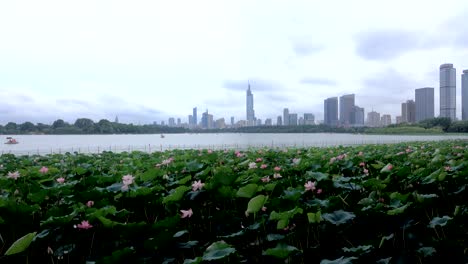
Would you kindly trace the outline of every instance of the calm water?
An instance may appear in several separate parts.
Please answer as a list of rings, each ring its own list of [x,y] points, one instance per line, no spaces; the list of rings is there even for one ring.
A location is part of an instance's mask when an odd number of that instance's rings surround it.
[[[23,135],[13,136],[21,143],[14,145],[0,144],[0,153],[27,154],[42,154],[72,152],[76,151],[84,153],[91,152],[109,151],[109,150],[118,152],[135,150],[150,151],[159,151],[169,149],[203,148],[220,149],[244,149],[250,147],[292,147],[350,145],[367,144],[380,144],[413,141],[433,141],[451,139],[463,139],[468,140],[468,135],[441,135],[437,136],[403,135],[367,135],[322,133],[308,134],[267,134],[233,133],[222,133],[218,134],[166,134],[163,139],[160,134],[148,135]]]

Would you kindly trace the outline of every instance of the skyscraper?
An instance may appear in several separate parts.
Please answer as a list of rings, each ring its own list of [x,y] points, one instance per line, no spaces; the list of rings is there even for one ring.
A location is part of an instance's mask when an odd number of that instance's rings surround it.
[[[402,103],[401,108],[402,118],[402,122],[405,123],[415,123],[416,119],[415,117],[416,113],[415,114],[416,110],[415,102],[412,100],[407,100],[406,102]]]
[[[331,97],[324,100],[324,124],[331,126],[336,126],[338,122],[338,98],[336,97]]]
[[[196,127],[198,123],[197,114],[197,107],[195,107],[194,109],[193,107],[192,121],[192,125],[194,125]]]
[[[277,118],[277,123],[276,124],[277,126],[281,126],[282,124],[282,118],[283,117],[279,116]]]
[[[385,114],[381,116],[381,123],[380,121],[381,126],[385,126],[383,127],[390,125],[391,123],[391,115],[387,114]]]
[[[340,112],[339,116],[340,124],[344,125],[348,125],[352,124],[351,122],[351,118],[352,114],[355,104],[355,95],[353,94],[347,94],[349,95],[344,95],[340,97],[339,114]]]
[[[289,110],[288,108],[284,108],[283,113],[283,124],[284,126],[288,126],[290,125],[289,122],[290,124],[289,119]]]
[[[368,113],[367,118],[367,125],[371,127],[376,127],[380,126],[380,113],[373,111],[372,111]]]
[[[415,113],[416,118],[415,122],[419,122],[426,119],[434,118],[434,88],[428,87],[425,88],[415,89],[415,101],[416,115]]]
[[[310,113],[304,113],[304,125],[314,125],[315,123],[315,118],[314,114]]]
[[[350,124],[352,124],[354,126],[364,126],[364,121],[365,117],[364,112],[364,108],[362,108],[360,107],[355,105],[352,109],[351,115],[350,118]]]
[[[289,125],[296,126],[298,125],[298,115],[295,113],[290,113],[289,116]]]
[[[448,117],[455,121],[456,115],[456,70],[453,66],[453,64],[442,64],[440,67],[440,117]]]
[[[246,118],[249,126],[250,125],[255,125],[254,121],[255,121],[254,103],[253,99],[253,95],[250,88],[250,83],[248,83],[248,89],[246,93]]]
[[[462,76],[462,94],[461,98],[462,104],[462,120],[468,120],[468,69],[466,70],[464,70]]]

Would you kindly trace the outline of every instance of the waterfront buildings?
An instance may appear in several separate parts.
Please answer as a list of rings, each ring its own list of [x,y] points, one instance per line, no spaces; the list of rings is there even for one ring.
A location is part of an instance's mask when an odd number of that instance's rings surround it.
[[[192,123],[190,123],[196,127],[198,123],[197,114],[197,107],[193,108],[192,119]]]
[[[351,111],[351,117],[350,121],[353,126],[364,126],[364,118],[365,120],[364,108],[362,108],[358,106],[354,106]]]
[[[402,118],[402,122],[405,123],[415,123],[416,121],[416,108],[414,100],[407,100],[406,102],[402,103],[401,108]]]
[[[298,125],[298,115],[295,113],[290,113],[289,116],[289,125],[296,126]]]
[[[415,119],[416,123],[426,119],[434,118],[434,88],[428,87],[425,88],[415,89],[415,108],[416,108]]]
[[[461,83],[462,85],[461,92],[462,112],[462,120],[468,120],[468,69],[466,70],[464,70],[461,79],[462,79]]]
[[[373,111],[372,111],[368,113],[367,118],[367,125],[370,127],[376,127],[380,126],[380,113]]]
[[[355,95],[353,94],[348,94],[340,97],[339,108],[339,121],[341,125],[348,126],[351,124],[351,118],[355,104]]]
[[[288,126],[290,125],[289,118],[289,110],[288,108],[284,108],[283,113],[283,124],[284,126]]]
[[[305,125],[314,125],[315,123],[315,118],[314,114],[310,113],[304,113],[304,118],[303,116],[304,124]]]
[[[440,67],[440,117],[448,117],[455,121],[456,119],[456,70],[453,66],[453,64],[442,64]]]
[[[338,98],[336,97],[331,97],[324,100],[324,124],[331,126],[336,126],[338,123]]]
[[[280,116],[277,117],[277,121],[276,125],[281,126],[282,124],[282,117]]]
[[[381,116],[381,118],[380,125],[385,127],[386,126],[387,126],[391,124],[391,115],[387,114],[385,114]]]

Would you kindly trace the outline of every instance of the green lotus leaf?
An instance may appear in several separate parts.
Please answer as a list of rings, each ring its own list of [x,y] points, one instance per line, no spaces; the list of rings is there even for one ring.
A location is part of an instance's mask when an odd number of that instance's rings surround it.
[[[322,218],[327,221],[331,223],[331,224],[338,225],[344,224],[351,220],[355,218],[355,214],[354,213],[341,210],[339,210],[332,213],[330,213],[322,214]]]
[[[263,252],[263,255],[271,256],[282,259],[286,258],[293,253],[300,251],[296,247],[281,243],[280,243],[274,248],[270,248]]]
[[[36,234],[36,232],[32,232],[34,233],[29,233],[25,235],[17,240],[9,247],[5,253],[5,255],[11,255],[23,252],[24,251],[28,248]]]

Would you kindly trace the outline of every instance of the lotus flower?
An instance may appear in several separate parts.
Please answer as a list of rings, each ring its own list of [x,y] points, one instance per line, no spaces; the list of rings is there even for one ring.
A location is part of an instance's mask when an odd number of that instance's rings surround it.
[[[258,158],[257,157],[256,162],[262,162],[263,159],[262,158]]]
[[[275,166],[274,169],[274,171],[278,172],[281,171],[281,167],[277,166]]]
[[[86,205],[88,207],[92,207],[94,205],[94,201],[91,200],[87,202]]]
[[[65,182],[65,178],[61,177],[55,180],[59,183],[62,184]]]
[[[40,173],[45,174],[50,170],[46,167],[44,165],[39,171]]]
[[[316,187],[315,186],[315,182],[308,181],[305,185],[304,183],[305,190],[308,191],[314,191]]]
[[[131,175],[124,175],[122,178],[123,184],[126,185],[131,185],[133,183],[134,179],[135,178]]]
[[[16,180],[20,177],[20,173],[17,171],[13,172],[8,172],[7,178],[10,178]]]
[[[278,179],[278,178],[282,178],[282,176],[278,173],[274,173],[273,176],[273,178]]]
[[[266,169],[268,166],[265,164],[263,164],[259,167],[262,169]]]
[[[77,228],[82,229],[89,229],[93,227],[88,221],[82,221],[80,224],[76,225]]]
[[[186,217],[190,218],[193,214],[193,212],[191,208],[188,210],[180,210],[181,214],[182,212],[181,218],[188,218]]]
[[[260,179],[262,180],[260,181],[265,182],[269,182],[270,180],[269,176],[267,176]]]
[[[257,168],[257,164],[254,162],[252,162],[248,164],[249,169],[253,169]]]
[[[194,191],[201,190],[202,188],[205,184],[200,182],[202,181],[200,179],[199,181],[195,181],[192,185],[192,190]]]
[[[293,158],[292,162],[293,162],[294,165],[298,165],[300,163],[301,159],[299,158]]]

